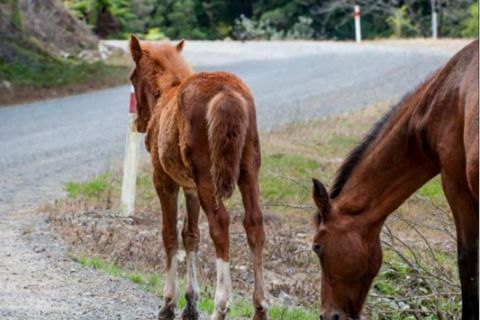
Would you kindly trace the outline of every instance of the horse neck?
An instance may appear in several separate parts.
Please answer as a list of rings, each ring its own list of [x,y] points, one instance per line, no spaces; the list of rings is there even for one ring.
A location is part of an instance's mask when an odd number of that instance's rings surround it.
[[[387,217],[397,208],[412,194],[424,184],[438,173],[438,169],[425,150],[419,135],[411,127],[410,121],[415,110],[420,93],[416,93],[403,101],[397,108],[379,134],[367,149],[364,156],[357,165],[338,196],[333,200],[333,204],[339,213],[345,213],[360,217],[362,223],[381,226]]]

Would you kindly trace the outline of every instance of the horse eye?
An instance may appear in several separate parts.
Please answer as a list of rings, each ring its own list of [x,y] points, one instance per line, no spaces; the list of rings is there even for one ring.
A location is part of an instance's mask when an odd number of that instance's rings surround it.
[[[322,251],[322,246],[319,244],[314,244],[312,245],[312,249],[320,258]]]

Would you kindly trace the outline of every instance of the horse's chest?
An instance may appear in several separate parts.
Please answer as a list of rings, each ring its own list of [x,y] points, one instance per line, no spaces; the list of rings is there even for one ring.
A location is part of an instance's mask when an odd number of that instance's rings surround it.
[[[192,177],[191,170],[183,160],[181,155],[180,140],[180,135],[177,118],[175,112],[163,112],[160,123],[158,139],[158,153],[160,162],[166,173],[182,187],[195,188],[195,184]]]

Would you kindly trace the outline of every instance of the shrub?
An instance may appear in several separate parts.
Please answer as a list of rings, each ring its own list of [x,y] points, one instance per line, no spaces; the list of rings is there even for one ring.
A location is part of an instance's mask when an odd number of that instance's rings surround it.
[[[462,36],[467,37],[478,37],[479,35],[479,24],[478,22],[479,18],[478,3],[475,3],[470,6],[469,11],[469,16],[464,20],[463,25]]]
[[[407,15],[407,6],[403,4],[403,6],[394,10],[392,15],[387,18],[387,22],[391,27],[393,32],[393,36],[397,38],[401,38],[403,36],[410,36],[418,34],[418,30],[416,26],[412,24],[410,20]]]
[[[297,21],[293,26],[291,30],[289,30],[286,37],[290,39],[313,39],[314,37],[315,31],[312,25],[313,23],[313,19],[308,17],[302,16],[300,16]]]
[[[160,28],[150,28],[146,34],[145,37],[146,40],[150,40],[151,41],[168,39],[165,35],[165,34],[160,31]]]

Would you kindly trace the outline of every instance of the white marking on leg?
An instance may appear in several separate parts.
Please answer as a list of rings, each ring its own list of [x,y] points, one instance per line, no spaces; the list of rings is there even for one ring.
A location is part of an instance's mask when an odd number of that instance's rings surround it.
[[[268,308],[268,303],[265,298],[265,290],[264,279],[263,264],[261,258],[257,260],[254,251],[251,252],[251,258],[253,262],[255,284],[254,291],[254,305],[256,308],[260,307],[265,310],[269,309]]]
[[[199,287],[197,279],[197,272],[196,267],[197,253],[195,252],[189,252],[187,255],[187,292],[195,293],[194,294],[194,295],[197,299],[199,296]]]
[[[259,306],[266,310],[268,309],[268,303],[265,299],[265,292],[264,287],[265,289],[264,280],[263,267],[264,266],[255,264],[254,266],[255,280],[255,295],[256,293],[255,299]]]
[[[214,320],[224,319],[225,314],[227,311],[230,303],[230,299],[232,291],[232,288],[229,262],[221,259],[216,259],[217,277],[217,284],[215,298],[215,307],[214,312],[211,319]]]
[[[174,254],[171,261],[169,270],[167,270],[166,277],[166,279],[164,289],[164,300],[167,301],[167,299],[170,303],[175,304],[177,300],[178,291],[177,274],[177,254]]]

